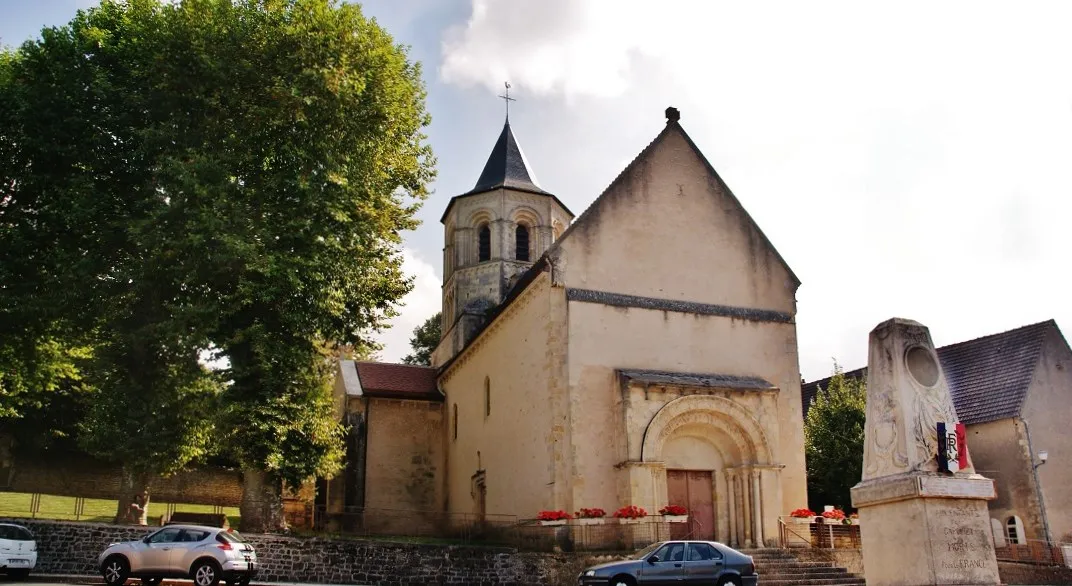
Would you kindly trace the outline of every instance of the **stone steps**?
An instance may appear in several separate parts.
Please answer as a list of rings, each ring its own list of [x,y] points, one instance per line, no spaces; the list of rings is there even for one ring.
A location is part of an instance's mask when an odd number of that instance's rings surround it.
[[[752,557],[756,565],[756,570],[760,577],[760,583],[764,586],[866,586],[865,578],[848,572],[845,568],[835,566],[832,562],[800,560],[789,551],[776,549],[738,550]]]
[[[834,577],[834,579],[824,579],[816,580],[809,577],[802,577],[802,579],[786,580],[774,580],[766,579],[763,574],[759,574],[759,583],[765,586],[859,586],[868,584],[860,577]]]

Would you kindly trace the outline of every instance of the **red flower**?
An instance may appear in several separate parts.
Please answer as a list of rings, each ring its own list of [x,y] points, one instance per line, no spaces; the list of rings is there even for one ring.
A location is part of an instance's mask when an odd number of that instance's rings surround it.
[[[791,517],[800,518],[815,517],[816,513],[807,508],[800,508],[791,512],[790,515]]]
[[[646,517],[647,513],[644,509],[635,505],[630,505],[630,506],[621,508],[614,513],[614,517],[621,518],[636,519]]]
[[[841,520],[845,519],[845,513],[839,509],[835,509],[831,511],[826,511],[822,513],[822,517],[829,519],[837,520]]]
[[[574,515],[579,518],[600,518],[605,517],[606,513],[603,509],[599,508],[583,508],[578,512]]]
[[[558,510],[556,511],[540,511],[538,514],[537,519],[541,521],[548,521],[567,520],[573,517],[564,511]]]
[[[673,515],[677,516],[682,515],[687,515],[687,510],[685,507],[678,505],[668,505],[659,510],[661,515]]]

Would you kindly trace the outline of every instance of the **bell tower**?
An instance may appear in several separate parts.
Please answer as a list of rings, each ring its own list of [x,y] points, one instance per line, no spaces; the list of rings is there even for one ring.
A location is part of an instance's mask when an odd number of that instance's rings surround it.
[[[514,136],[508,118],[473,189],[451,199],[441,219],[444,226],[442,321],[442,338],[432,357],[432,366],[438,367],[458,354],[482,327],[488,314],[503,302],[520,275],[529,269],[568,226],[574,216],[555,196],[541,188]]]

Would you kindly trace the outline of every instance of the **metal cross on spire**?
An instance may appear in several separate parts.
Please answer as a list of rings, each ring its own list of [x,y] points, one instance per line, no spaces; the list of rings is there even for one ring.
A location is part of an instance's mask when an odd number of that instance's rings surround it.
[[[504,82],[505,88],[505,95],[499,95],[500,98],[504,99],[506,106],[506,120],[508,124],[509,118],[509,102],[517,100],[509,97],[509,92],[510,86],[509,82]]]

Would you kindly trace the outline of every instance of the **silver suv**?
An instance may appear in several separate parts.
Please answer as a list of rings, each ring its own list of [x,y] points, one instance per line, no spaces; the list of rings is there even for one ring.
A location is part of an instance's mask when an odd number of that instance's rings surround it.
[[[113,544],[107,547],[99,556],[98,563],[105,582],[111,586],[122,586],[130,576],[140,578],[145,586],[156,586],[165,578],[191,578],[197,586],[217,586],[222,578],[231,586],[247,586],[257,570],[255,549],[235,531],[199,525],[167,525],[140,540]]]

